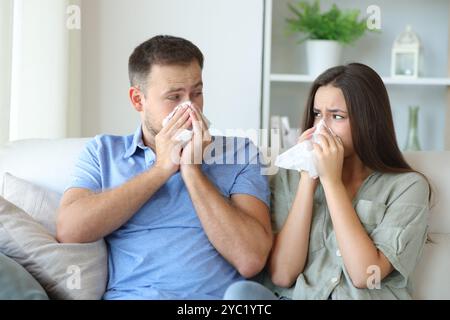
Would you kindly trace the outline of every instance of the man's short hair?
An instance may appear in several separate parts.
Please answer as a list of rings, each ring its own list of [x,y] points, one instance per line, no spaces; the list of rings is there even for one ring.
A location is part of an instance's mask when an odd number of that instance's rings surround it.
[[[141,89],[145,88],[147,80],[153,65],[187,65],[196,60],[201,68],[203,69],[204,57],[200,49],[191,42],[185,39],[166,35],[158,35],[148,40],[137,47],[129,58],[129,75],[131,86],[136,86],[141,87]]]

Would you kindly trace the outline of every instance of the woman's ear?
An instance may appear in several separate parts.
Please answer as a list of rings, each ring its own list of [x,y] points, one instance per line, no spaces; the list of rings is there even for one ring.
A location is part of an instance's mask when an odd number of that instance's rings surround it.
[[[129,96],[132,104],[136,111],[141,112],[143,111],[143,103],[144,105],[145,98],[143,94],[138,88],[134,87],[130,87],[129,92]]]

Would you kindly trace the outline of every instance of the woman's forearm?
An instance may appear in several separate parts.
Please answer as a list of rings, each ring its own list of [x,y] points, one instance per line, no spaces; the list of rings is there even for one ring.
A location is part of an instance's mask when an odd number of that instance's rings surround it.
[[[302,178],[299,183],[297,193],[294,202],[284,225],[281,230],[275,237],[274,244],[269,261],[269,270],[273,283],[282,287],[290,287],[295,281],[298,276],[303,270],[306,262],[308,251],[310,230],[312,217],[313,205],[313,198],[317,182]]]

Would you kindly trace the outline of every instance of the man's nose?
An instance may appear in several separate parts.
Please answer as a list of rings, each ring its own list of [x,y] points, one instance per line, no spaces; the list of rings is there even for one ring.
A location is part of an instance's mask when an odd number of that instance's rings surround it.
[[[187,101],[191,100],[190,98],[190,94],[188,93],[186,93],[182,95],[181,98],[182,101]]]

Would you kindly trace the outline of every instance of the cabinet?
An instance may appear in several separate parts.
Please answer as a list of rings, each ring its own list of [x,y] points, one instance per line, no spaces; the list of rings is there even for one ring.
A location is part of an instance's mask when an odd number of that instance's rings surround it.
[[[423,0],[400,0],[396,1],[380,0],[375,4],[380,7],[382,20],[381,33],[368,33],[354,44],[344,48],[342,63],[357,62],[365,63],[375,69],[384,80],[390,97],[397,137],[400,148],[403,148],[406,141],[408,125],[408,105],[420,105],[419,124],[419,138],[423,150],[439,150],[450,149],[450,56],[449,52],[450,34],[449,20],[450,12],[450,2],[446,0],[427,1]],[[306,66],[305,44],[297,44],[296,36],[287,36],[285,32],[285,19],[291,15],[286,4],[296,0],[265,0],[263,87],[262,112],[262,129],[269,129],[271,115],[288,116],[293,127],[299,127],[310,86],[314,79],[307,74]],[[423,71],[419,79],[411,80],[390,78],[391,50],[395,39],[409,23],[420,37],[423,49]],[[364,16],[367,8],[374,3],[370,0],[353,1],[349,0],[321,0],[322,10],[326,10],[335,2],[341,9],[358,8]],[[269,143],[269,134],[267,130],[263,130],[261,141],[263,145]]]

